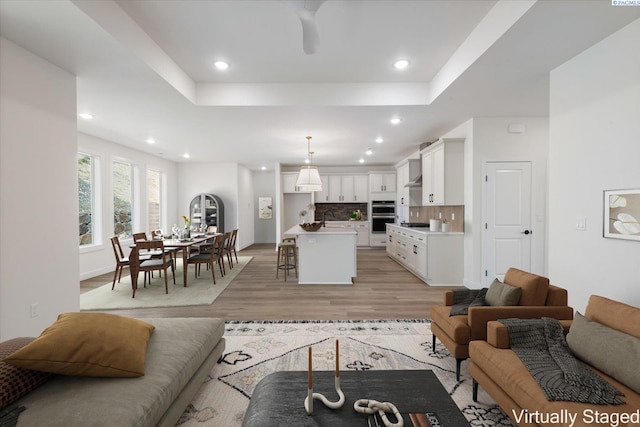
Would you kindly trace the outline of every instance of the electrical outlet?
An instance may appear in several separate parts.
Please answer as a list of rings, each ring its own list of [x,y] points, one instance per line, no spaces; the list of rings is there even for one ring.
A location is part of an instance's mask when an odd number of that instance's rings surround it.
[[[416,211],[416,217],[419,217],[419,211]]]
[[[452,212],[451,215],[451,220],[454,221],[455,219],[455,213]]]
[[[442,219],[442,212],[439,212],[439,219]]]
[[[39,304],[37,303],[32,303],[30,306],[30,317],[33,318],[38,317],[39,313]]]

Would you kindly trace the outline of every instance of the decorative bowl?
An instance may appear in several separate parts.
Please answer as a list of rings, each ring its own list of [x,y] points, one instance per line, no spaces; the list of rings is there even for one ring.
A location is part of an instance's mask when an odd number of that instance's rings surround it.
[[[302,229],[309,232],[313,232],[316,231],[321,228],[322,224],[321,222],[316,222],[312,223],[305,223],[299,224]]]

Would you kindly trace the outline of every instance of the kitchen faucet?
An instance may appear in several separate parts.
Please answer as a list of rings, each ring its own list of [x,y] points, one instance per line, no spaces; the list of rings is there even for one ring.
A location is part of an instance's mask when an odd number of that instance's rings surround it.
[[[326,224],[325,217],[326,214],[330,214],[331,216],[335,218],[333,211],[324,211],[322,214],[322,227],[326,228]]]

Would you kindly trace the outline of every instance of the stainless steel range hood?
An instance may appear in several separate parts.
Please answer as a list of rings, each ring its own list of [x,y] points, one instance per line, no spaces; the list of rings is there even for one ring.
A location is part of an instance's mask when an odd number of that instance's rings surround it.
[[[422,187],[422,175],[420,175],[405,185],[404,187],[413,188],[417,188]]]
[[[403,187],[410,188],[422,188],[422,169],[421,165],[422,161],[420,157],[420,159],[409,159],[409,182]]]

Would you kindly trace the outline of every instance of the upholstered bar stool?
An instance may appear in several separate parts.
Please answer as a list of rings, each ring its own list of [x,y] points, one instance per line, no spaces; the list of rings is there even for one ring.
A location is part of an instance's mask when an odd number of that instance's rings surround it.
[[[277,268],[276,277],[278,277],[280,270],[284,270],[284,278],[286,282],[289,270],[294,269],[296,277],[298,277],[297,270],[297,250],[295,238],[284,238],[278,246],[277,261]]]

